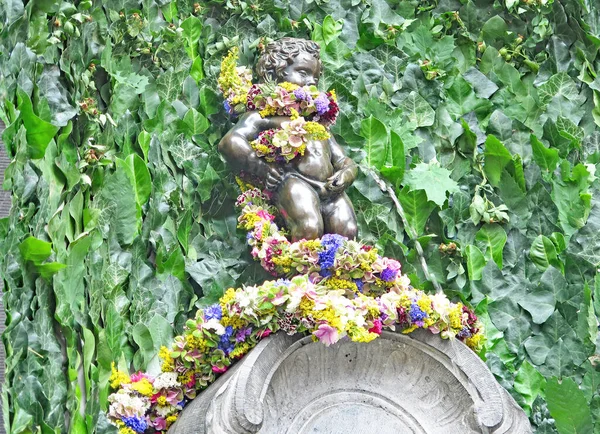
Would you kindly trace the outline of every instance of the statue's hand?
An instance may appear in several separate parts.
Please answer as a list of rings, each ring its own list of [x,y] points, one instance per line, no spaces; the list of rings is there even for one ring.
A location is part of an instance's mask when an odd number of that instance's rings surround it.
[[[325,188],[329,191],[333,193],[340,193],[350,186],[353,181],[353,176],[350,170],[346,169],[343,169],[336,172],[330,177],[327,180],[325,184]]]
[[[285,174],[282,168],[278,167],[269,167],[266,176],[265,181],[265,185],[268,190],[273,191],[278,187],[280,183],[284,180]]]

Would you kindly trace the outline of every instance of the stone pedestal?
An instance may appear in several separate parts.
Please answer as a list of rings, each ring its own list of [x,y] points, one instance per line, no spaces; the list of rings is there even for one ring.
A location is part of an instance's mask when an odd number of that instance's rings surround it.
[[[461,342],[444,340],[425,331],[417,331],[409,336],[385,331],[379,339],[367,344],[344,341],[330,347],[312,341],[311,337],[291,336],[279,333],[264,340],[242,360],[186,407],[179,419],[170,430],[171,434],[260,434],[308,433],[347,434],[458,433],[502,433],[519,434],[532,432],[527,417],[508,394],[496,381],[484,363]]]

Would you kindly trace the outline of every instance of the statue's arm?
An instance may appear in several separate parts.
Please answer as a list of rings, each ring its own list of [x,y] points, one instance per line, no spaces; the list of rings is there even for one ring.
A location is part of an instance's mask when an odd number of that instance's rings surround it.
[[[343,178],[342,182],[347,186],[351,184],[356,179],[358,168],[355,162],[346,155],[341,147],[332,135],[329,140],[331,152],[331,162],[336,172],[332,178],[336,177],[339,178]]]
[[[270,166],[265,160],[257,156],[253,148],[251,147],[250,142],[256,138],[261,131],[272,128],[271,123],[268,119],[263,119],[258,112],[248,112],[241,116],[236,125],[223,137],[218,146],[219,151],[224,157],[229,166],[236,172],[244,171],[264,180],[269,172]]]

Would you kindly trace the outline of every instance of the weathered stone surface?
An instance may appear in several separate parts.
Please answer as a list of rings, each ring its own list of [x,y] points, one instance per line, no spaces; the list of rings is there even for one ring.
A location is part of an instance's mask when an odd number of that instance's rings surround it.
[[[189,405],[169,432],[173,434],[243,434],[322,433],[333,434],[364,433],[392,434],[411,433],[503,433],[518,434],[532,432],[527,417],[508,394],[495,380],[483,362],[461,342],[443,340],[427,332],[419,331],[409,336],[385,331],[380,338],[366,345],[345,341],[328,348],[320,343],[314,343],[310,337],[290,336],[279,333],[264,340],[241,361]]]

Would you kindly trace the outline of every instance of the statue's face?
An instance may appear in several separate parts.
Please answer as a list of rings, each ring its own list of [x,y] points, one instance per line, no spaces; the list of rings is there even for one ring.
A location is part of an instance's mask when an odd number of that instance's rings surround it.
[[[318,60],[311,55],[305,52],[303,52],[294,58],[292,63],[287,66],[281,73],[281,77],[282,81],[286,81],[300,86],[311,85],[317,85],[318,83],[320,71]]]

